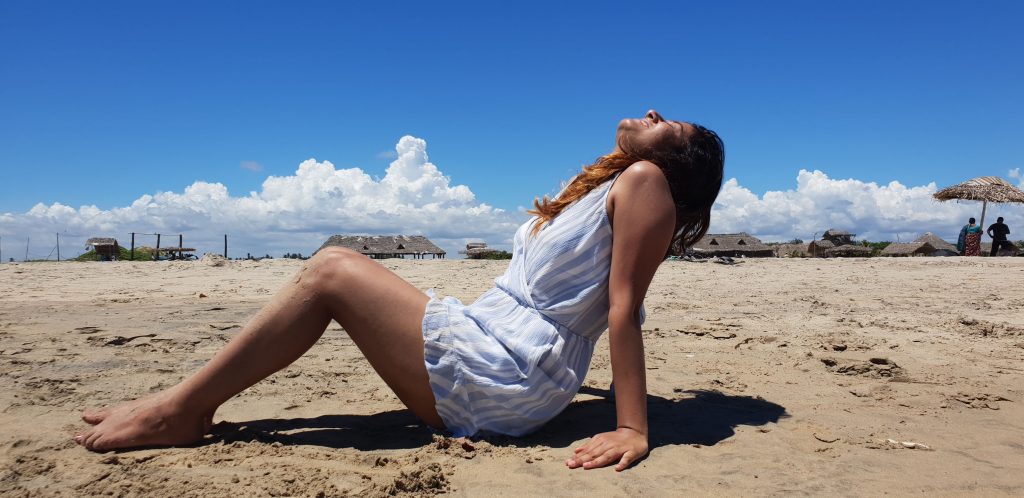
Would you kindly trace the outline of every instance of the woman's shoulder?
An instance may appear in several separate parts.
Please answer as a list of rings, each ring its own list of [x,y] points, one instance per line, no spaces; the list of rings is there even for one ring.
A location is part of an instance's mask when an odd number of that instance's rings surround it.
[[[664,174],[658,166],[648,161],[638,161],[624,169],[618,176],[612,186],[611,193],[614,197],[617,193],[637,193],[647,195],[656,194],[660,191],[669,193],[668,182]]]
[[[670,194],[668,182],[664,175],[658,166],[648,161],[638,161],[623,170],[619,175],[612,187],[611,196],[624,193],[635,193],[645,195]]]
[[[664,175],[656,164],[645,160],[640,160],[625,168],[620,174],[618,181],[650,181],[660,179],[664,180]]]
[[[674,204],[668,182],[664,175],[658,166],[648,161],[639,161],[622,170],[610,191],[607,206],[609,213],[613,214],[620,199],[627,199],[633,201],[641,201],[644,208],[647,212],[655,211],[659,205],[670,213],[674,208]]]

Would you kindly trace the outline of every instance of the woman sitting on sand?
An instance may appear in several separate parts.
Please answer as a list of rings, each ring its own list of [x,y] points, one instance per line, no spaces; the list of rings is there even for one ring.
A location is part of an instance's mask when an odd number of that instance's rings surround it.
[[[452,298],[440,300],[415,288],[371,259],[344,248],[321,249],[275,297],[245,325],[238,335],[197,372],[164,392],[111,408],[83,412],[82,419],[95,427],[74,437],[83,446],[96,451],[141,446],[190,444],[204,437],[219,406],[234,395],[295,361],[319,339],[332,319],[340,323],[376,371],[414,414],[431,426],[463,437],[480,432],[522,435],[538,428],[567,407],[583,382],[596,341],[606,328],[609,332],[618,426],[587,441],[566,463],[569,468],[595,468],[613,464],[621,471],[648,453],[645,368],[640,324],[644,321],[642,303],[651,280],[665,256],[697,241],[708,229],[711,208],[722,184],[724,145],[715,133],[695,124],[666,120],[652,109],[641,119],[624,119],[618,125],[615,149],[579,173],[556,198],[535,201],[534,217],[516,231],[509,269],[475,302],[467,306]]]

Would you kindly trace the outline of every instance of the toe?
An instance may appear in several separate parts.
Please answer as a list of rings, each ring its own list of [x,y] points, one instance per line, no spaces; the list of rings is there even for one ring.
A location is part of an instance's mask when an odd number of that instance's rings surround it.
[[[100,438],[101,434],[99,431],[94,431],[89,435],[85,439],[84,445],[87,449],[95,451],[95,442]]]
[[[82,420],[88,423],[93,425],[97,424],[101,422],[105,419],[108,414],[108,409],[89,409],[84,411],[81,416]]]
[[[76,433],[73,439],[76,443],[83,446],[88,438],[94,431],[90,430],[83,433]]]

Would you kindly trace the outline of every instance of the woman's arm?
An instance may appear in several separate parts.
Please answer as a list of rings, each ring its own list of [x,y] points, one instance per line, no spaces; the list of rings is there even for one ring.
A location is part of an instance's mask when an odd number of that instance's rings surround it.
[[[616,406],[617,426],[615,431],[599,434],[580,447],[566,463],[571,468],[596,468],[616,463],[616,470],[621,471],[648,453],[648,440],[645,368],[639,312],[648,287],[670,244],[674,227],[675,209],[667,181],[656,165],[640,161],[626,169],[613,186],[609,199],[609,212],[612,217],[613,236],[612,257],[609,281],[609,335]]]

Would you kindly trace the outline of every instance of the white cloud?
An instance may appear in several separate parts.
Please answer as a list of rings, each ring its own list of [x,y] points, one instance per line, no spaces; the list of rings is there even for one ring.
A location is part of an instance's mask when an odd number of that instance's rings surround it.
[[[126,246],[133,231],[143,233],[184,234],[186,245],[204,251],[220,252],[224,233],[229,234],[230,255],[299,252],[309,254],[331,234],[424,234],[455,257],[468,240],[482,240],[495,247],[508,248],[515,229],[527,217],[523,212],[509,213],[479,201],[467,185],[455,185],[428,159],[425,140],[405,135],[397,144],[394,157],[383,178],[375,179],[359,168],[338,169],[329,161],[305,160],[291,176],[268,176],[260,191],[234,197],[223,184],[197,181],[180,192],[161,192],[143,195],[127,206],[104,210],[92,205],[75,208],[58,203],[37,205],[23,213],[0,214],[0,234],[3,238],[3,257],[23,258],[25,237],[31,237],[30,258],[45,258],[54,246],[54,234],[60,231],[63,255],[80,249],[88,236],[113,236]],[[935,184],[910,187],[894,181],[884,185],[852,179],[830,179],[823,171],[799,171],[795,189],[755,194],[733,178],[725,183],[713,210],[712,232],[749,232],[770,241],[797,238],[806,240],[830,227],[847,230],[871,240],[907,240],[929,230],[952,241],[967,218],[980,216],[980,202],[934,202]],[[1013,205],[989,205],[986,225],[1001,215],[1024,231],[1024,208]],[[136,245],[154,245],[155,236],[138,236]],[[1008,172],[1008,176],[1022,182],[1020,168]],[[177,238],[165,239],[161,245],[176,244]]]
[[[263,169],[262,165],[254,161],[242,161],[240,164],[240,168],[251,171],[256,172],[261,172]]]
[[[796,238],[807,240],[829,228],[841,229],[857,233],[859,237],[874,240],[911,240],[927,230],[953,241],[968,217],[980,217],[981,203],[972,201],[956,202],[937,202],[931,196],[938,190],[934,183],[922,186],[908,187],[894,181],[884,185],[852,179],[839,180],[830,178],[823,172],[802,170],[798,172],[796,190],[770,191],[760,196],[743,187],[734,177],[726,182],[713,209],[711,230],[716,233],[745,231],[771,241],[786,240]],[[1024,221],[1024,209],[1016,205],[990,204],[986,216],[986,226],[998,216]]]
[[[1009,178],[1017,180],[1017,186],[1020,188],[1024,188],[1024,174],[1021,173],[1021,168],[1015,168],[1008,171],[1008,176]]]
[[[223,184],[197,181],[180,192],[164,192],[142,195],[128,206],[104,210],[91,205],[74,208],[58,203],[38,204],[25,213],[0,214],[0,236],[4,236],[4,257],[13,253],[13,239],[23,241],[30,236],[34,242],[29,257],[44,258],[54,245],[55,233],[62,232],[62,253],[81,248],[89,236],[113,236],[127,246],[131,232],[184,234],[185,245],[204,251],[221,251],[223,234],[229,234],[229,255],[299,252],[310,254],[331,234],[424,234],[455,257],[467,239],[483,239],[495,247],[507,247],[522,215],[509,213],[478,201],[466,185],[455,185],[428,159],[425,140],[405,135],[396,146],[396,158],[379,181],[358,168],[338,169],[330,162],[311,159],[302,162],[292,176],[269,176],[263,183],[261,191],[233,197]],[[137,236],[136,245],[155,245],[155,236]]]

